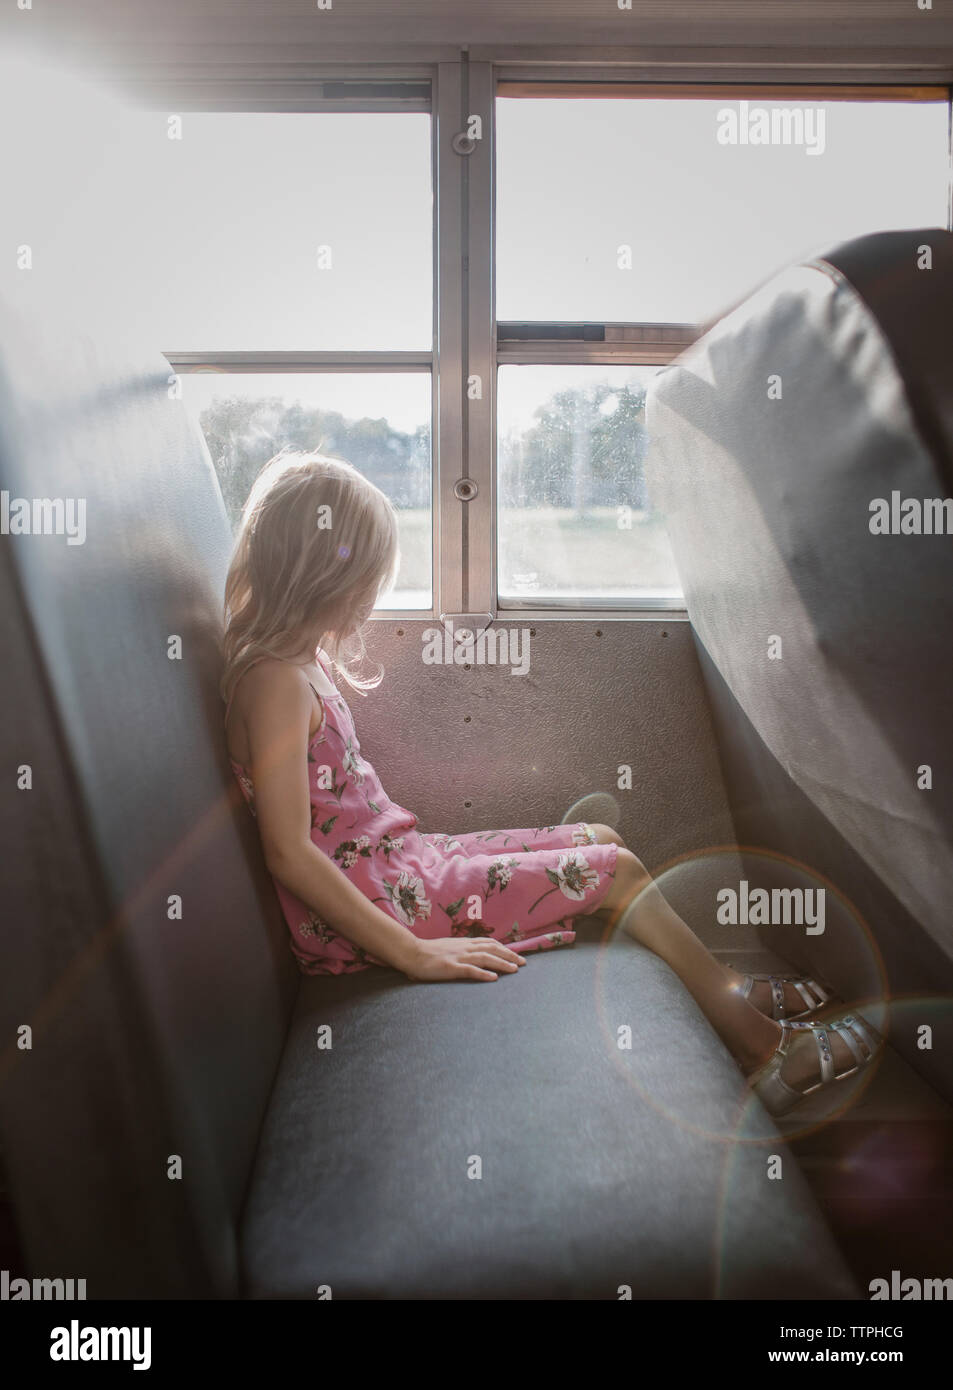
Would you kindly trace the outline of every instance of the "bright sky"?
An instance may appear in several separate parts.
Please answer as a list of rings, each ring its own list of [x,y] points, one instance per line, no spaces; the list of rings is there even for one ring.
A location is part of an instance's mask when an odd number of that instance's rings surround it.
[[[0,290],[28,306],[31,296],[45,292],[78,305],[94,295],[98,313],[136,321],[162,351],[430,349],[432,334],[432,217],[430,119],[426,113],[291,114],[181,113],[181,139],[169,139],[169,113],[125,110],[68,76],[0,65],[5,244],[32,246],[33,269],[26,274],[2,258]]]
[[[192,409],[200,412],[217,394],[249,398],[278,395],[290,403],[299,402],[306,407],[338,412],[349,419],[384,418],[397,430],[411,434],[421,425],[431,425],[431,383],[428,373],[335,373],[286,374],[281,376],[237,373],[189,373],[182,375],[183,397]]]
[[[498,99],[497,318],[502,319],[566,319],[701,322],[728,307],[789,260],[842,239],[889,228],[947,225],[949,186],[948,108],[946,103],[824,102],[824,153],[810,156],[804,146],[719,144],[719,112],[738,101]],[[632,269],[618,268],[618,247],[632,247]],[[795,102],[751,102],[748,107],[793,107]]]
[[[28,313],[36,295],[52,294],[58,306],[94,305],[101,320],[134,326],[164,351],[426,349],[431,345],[432,212],[430,122],[426,114],[182,114],[182,140],[169,140],[169,112],[124,111],[66,75],[37,76],[19,64],[0,73],[5,209],[0,215],[5,246],[30,245],[34,267],[26,273],[7,255],[0,264],[0,292]],[[501,99],[499,103],[498,318],[700,320],[732,303],[786,261],[824,243],[884,226],[945,225],[948,190],[947,110],[944,104],[826,103],[825,153],[814,158],[799,146],[725,146],[717,140],[719,101]],[[401,429],[413,429],[428,412],[420,378],[294,377],[289,388],[351,415],[384,415]],[[507,388],[511,420],[527,419],[539,398],[539,375],[523,389],[517,371]],[[233,376],[229,390],[256,390],[255,379]],[[616,264],[620,245],[632,247],[632,270]]]

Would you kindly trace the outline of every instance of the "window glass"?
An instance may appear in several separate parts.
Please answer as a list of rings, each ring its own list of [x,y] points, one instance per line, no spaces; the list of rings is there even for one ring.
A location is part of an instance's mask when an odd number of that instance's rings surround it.
[[[792,100],[557,98],[522,99],[498,98],[497,318],[501,320],[675,322],[703,323],[727,309],[788,262],[843,239],[890,228],[947,225],[949,155],[947,102],[839,101],[799,104]]]
[[[644,470],[647,438],[644,421],[645,388],[658,367],[504,366],[498,370],[499,427],[498,544],[500,597],[526,603],[553,598],[612,599],[680,598],[680,587],[663,523],[647,492]]]
[[[320,451],[346,460],[385,492],[397,508],[400,525],[401,566],[396,585],[378,609],[429,609],[432,605],[431,385],[429,373],[270,374],[199,372],[182,375],[183,399],[200,423],[216,470],[229,518],[235,527],[254,479],[261,467],[283,447]]]
[[[7,146],[2,222],[14,247],[29,244],[33,264],[26,273],[10,255],[0,268],[0,289],[22,303],[26,313],[41,292],[71,307],[90,302],[97,323],[134,324],[142,340],[165,352],[429,350],[432,342],[432,211],[430,121],[428,113],[166,113],[113,107],[96,95],[70,100],[52,91],[47,109],[31,98],[27,129]]]
[[[167,139],[167,117],[143,116],[143,140],[154,140],[153,157],[144,162],[154,173],[152,242],[157,264],[168,267],[155,308],[162,348],[296,350],[385,350],[430,348],[432,336],[432,222],[430,117],[424,113],[183,113],[181,141]]]

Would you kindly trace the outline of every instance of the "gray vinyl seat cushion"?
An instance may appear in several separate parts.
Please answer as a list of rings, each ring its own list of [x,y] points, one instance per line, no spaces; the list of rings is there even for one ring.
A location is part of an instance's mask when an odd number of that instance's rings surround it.
[[[683,987],[660,959],[625,936],[604,943],[598,924],[588,922],[572,948],[555,950],[494,983],[417,984],[381,968],[339,978],[314,977],[303,982],[264,1126],[243,1218],[242,1260],[247,1293],[253,1297],[316,1298],[322,1288],[333,1298],[475,1299],[618,1298],[626,1285],[634,1298],[858,1298],[858,1293],[805,1182],[761,1105],[750,1100],[733,1060]],[[782,1153],[783,1179],[768,1178],[768,1155]],[[632,1028],[631,1049],[618,1046],[620,1032]],[[321,1029],[330,1030],[330,1047],[318,1045]]]

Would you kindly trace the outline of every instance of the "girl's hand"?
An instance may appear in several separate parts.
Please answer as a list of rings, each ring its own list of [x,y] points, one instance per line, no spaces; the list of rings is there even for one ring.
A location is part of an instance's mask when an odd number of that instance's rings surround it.
[[[429,940],[417,940],[415,948],[402,968],[409,978],[419,981],[443,981],[456,979],[497,980],[499,970],[512,973],[526,963],[525,959],[494,938],[466,938],[452,937]]]

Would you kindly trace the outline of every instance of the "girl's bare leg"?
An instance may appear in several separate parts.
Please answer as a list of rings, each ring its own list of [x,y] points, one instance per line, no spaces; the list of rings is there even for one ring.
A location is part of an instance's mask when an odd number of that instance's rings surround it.
[[[742,977],[718,961],[678,915],[671,908],[640,861],[607,826],[595,826],[599,843],[614,842],[620,844],[615,879],[597,914],[664,959],[678,975],[745,1072],[749,1074],[771,1057],[781,1038],[781,1027],[740,994]],[[793,1039],[781,1070],[782,1078],[798,1090],[819,1079],[816,1046],[807,1032]],[[834,1064],[839,1070],[853,1063],[847,1044],[836,1034],[830,1035]]]
[[[745,1072],[749,1072],[769,1059],[781,1038],[780,1025],[763,1014],[738,992],[737,977],[717,960],[667,902],[645,868],[632,852],[623,846],[618,851],[616,877],[597,914],[661,957],[678,975]]]

